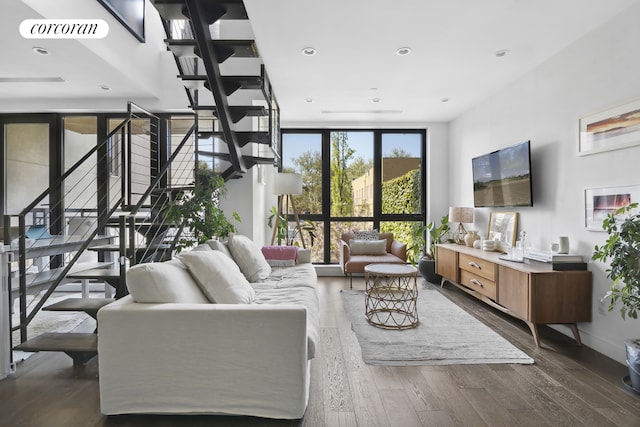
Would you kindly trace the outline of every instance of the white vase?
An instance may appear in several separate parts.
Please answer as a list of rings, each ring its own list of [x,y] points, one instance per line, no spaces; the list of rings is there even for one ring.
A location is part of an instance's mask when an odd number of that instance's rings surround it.
[[[558,253],[561,254],[568,254],[570,249],[569,238],[566,236],[562,236],[560,237],[559,238],[559,248]]]

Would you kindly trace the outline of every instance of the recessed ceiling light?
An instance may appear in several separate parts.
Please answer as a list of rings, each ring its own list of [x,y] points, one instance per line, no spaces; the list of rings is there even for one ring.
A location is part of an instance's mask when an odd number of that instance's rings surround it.
[[[498,50],[495,52],[495,56],[498,57],[503,57],[509,54],[509,50],[505,49],[501,49],[503,50]]]
[[[376,87],[371,87],[370,90],[372,91],[376,91],[379,89]]]
[[[317,52],[315,48],[311,47],[306,47],[301,50],[301,51],[303,55],[308,56],[312,56],[316,54]]]
[[[376,103],[382,102],[381,101],[381,99],[379,98],[373,98],[371,101],[371,102]]]
[[[34,46],[36,47],[32,47],[32,50],[36,53],[42,55],[49,55],[50,53],[47,49],[40,47]]]
[[[442,103],[446,103],[450,101],[450,99],[445,97],[446,98],[442,98],[441,101]]]
[[[405,56],[411,53],[411,51],[412,51],[410,47],[401,47],[396,50],[396,54],[400,56]]]
[[[313,99],[311,98],[306,98],[305,101],[307,103],[313,103]]]
[[[104,90],[105,91],[110,91],[111,89],[111,87],[106,85],[99,85],[100,89]]]

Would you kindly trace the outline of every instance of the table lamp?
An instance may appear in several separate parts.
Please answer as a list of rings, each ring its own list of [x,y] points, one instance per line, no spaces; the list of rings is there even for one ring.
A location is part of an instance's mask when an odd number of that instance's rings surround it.
[[[469,207],[449,207],[449,220],[454,223],[457,222],[459,223],[457,228],[453,233],[453,237],[454,241],[458,244],[465,245],[464,238],[467,233],[462,223],[474,223],[474,209]]]

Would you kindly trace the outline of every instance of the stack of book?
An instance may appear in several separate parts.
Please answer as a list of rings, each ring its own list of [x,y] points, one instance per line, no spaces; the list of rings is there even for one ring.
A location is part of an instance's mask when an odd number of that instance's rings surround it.
[[[569,254],[561,254],[548,251],[544,251],[532,249],[529,249],[525,257],[536,262],[546,263],[552,265],[552,269],[560,271],[565,270],[587,270],[587,264],[581,255]]]

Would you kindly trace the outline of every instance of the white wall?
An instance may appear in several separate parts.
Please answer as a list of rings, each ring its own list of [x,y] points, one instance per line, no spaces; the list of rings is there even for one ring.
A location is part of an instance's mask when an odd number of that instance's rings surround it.
[[[473,206],[471,158],[530,138],[532,145],[532,169],[534,193],[534,207],[520,209],[520,230],[526,231],[530,245],[545,249],[562,234],[570,237],[571,251],[589,259],[594,245],[603,243],[607,234],[585,230],[584,224],[584,189],[594,187],[640,184],[640,146],[586,156],[578,156],[578,118],[640,97],[640,51],[637,46],[640,35],[640,6],[634,6],[623,14],[586,36],[473,109],[453,121],[450,126],[449,201],[451,205]],[[590,263],[589,268],[593,273],[592,322],[578,325],[585,345],[624,363],[623,340],[640,335],[639,320],[623,321],[617,310],[609,313],[600,301],[610,284],[604,273],[605,266],[599,263]],[[486,235],[488,209],[478,209],[475,227]],[[567,327],[557,326],[564,334],[571,335]]]

